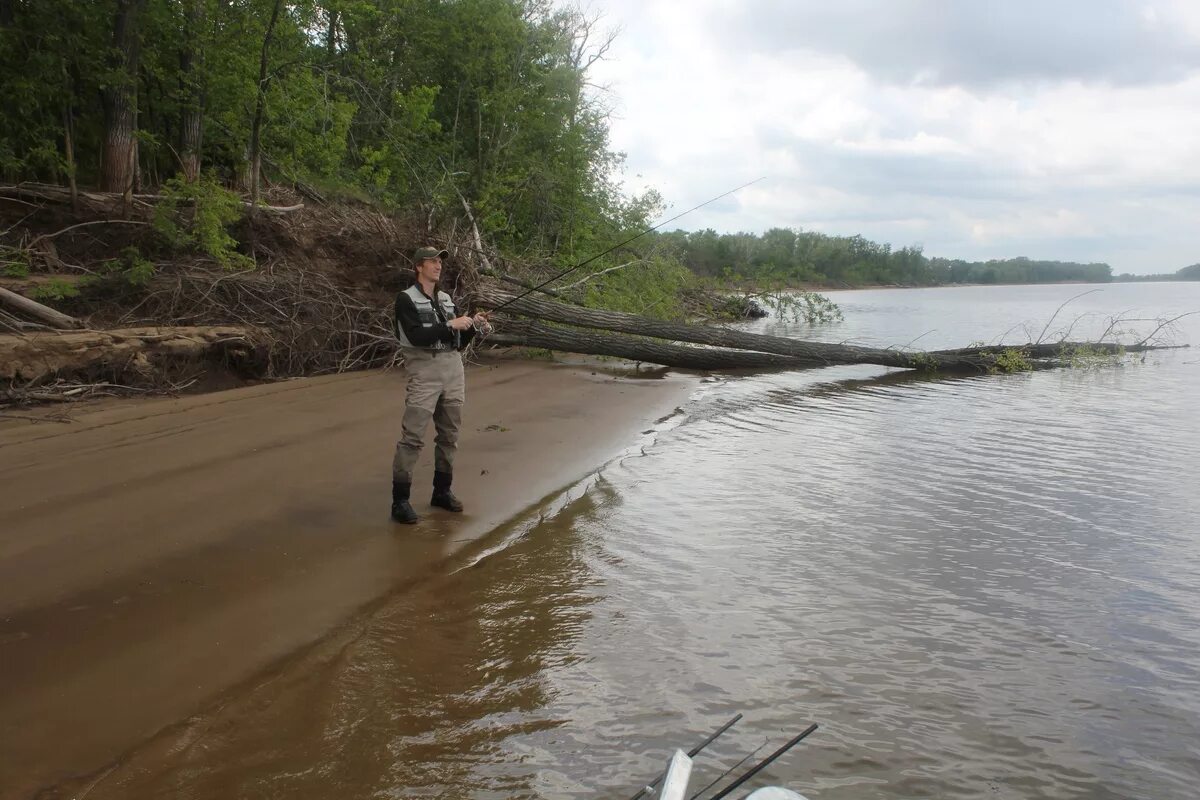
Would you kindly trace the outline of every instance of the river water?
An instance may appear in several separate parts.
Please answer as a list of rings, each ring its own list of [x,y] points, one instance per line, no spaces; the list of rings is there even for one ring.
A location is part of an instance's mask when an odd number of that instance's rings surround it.
[[[815,800],[874,798],[1194,798],[1200,776],[1200,351],[1153,352],[1121,363],[1007,375],[938,379],[867,366],[703,380],[683,407],[589,479],[549,498],[443,573],[384,600],[355,626],[127,761],[94,795],[206,797],[626,797],[657,773],[675,746],[689,747],[738,711],[746,718],[697,759],[697,790],[758,747],[758,759],[813,721],[821,728],[750,784],[784,783]],[[776,333],[874,345],[931,348],[983,341],[1037,339],[1062,302],[1097,287],[1040,286],[834,292],[846,320],[814,329],[767,319],[751,327]],[[1105,329],[1112,314],[1141,319],[1200,310],[1200,283],[1108,285],[1067,304],[1045,335],[1074,324],[1076,339]],[[1200,315],[1179,321],[1175,339],[1200,345]]]

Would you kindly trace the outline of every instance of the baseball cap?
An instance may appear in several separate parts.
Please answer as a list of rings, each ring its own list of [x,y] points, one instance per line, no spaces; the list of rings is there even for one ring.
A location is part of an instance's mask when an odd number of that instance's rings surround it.
[[[445,259],[450,255],[446,249],[439,249],[432,246],[424,246],[416,249],[413,255],[414,262],[418,264],[427,259],[431,259],[439,257]]]

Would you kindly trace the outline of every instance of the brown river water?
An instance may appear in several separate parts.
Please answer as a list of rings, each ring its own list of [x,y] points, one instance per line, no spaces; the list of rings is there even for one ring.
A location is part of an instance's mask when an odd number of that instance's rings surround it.
[[[685,405],[592,476],[530,509],[443,572],[380,601],[353,624],[127,756],[89,797],[625,798],[660,771],[673,747],[689,747],[738,711],[746,718],[698,757],[692,786],[699,788],[759,747],[759,758],[813,721],[821,728],[746,787],[783,783],[816,800],[883,798],[1194,798],[1200,775],[1200,350],[1157,352],[1124,363],[1000,376],[933,379],[867,366],[704,380]],[[1062,302],[1093,287],[1043,286],[835,292],[847,319],[815,330],[766,319],[752,329],[866,344],[930,348],[1038,334]],[[1104,327],[1110,314],[1144,317],[1200,310],[1200,283],[1111,285],[1068,304],[1050,330],[1074,323],[1078,339]],[[1176,339],[1200,345],[1199,316],[1180,321]]]

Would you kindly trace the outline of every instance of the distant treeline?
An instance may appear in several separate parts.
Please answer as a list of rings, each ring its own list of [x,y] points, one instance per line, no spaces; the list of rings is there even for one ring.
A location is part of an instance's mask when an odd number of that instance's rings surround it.
[[[1122,282],[1170,281],[1177,281],[1200,280],[1200,262],[1181,269],[1174,273],[1146,275],[1135,275],[1126,273],[1117,276],[1115,280]]]
[[[954,284],[1052,283],[1059,282],[1112,282],[1112,269],[1107,263],[1079,263],[1018,258],[980,262],[925,257],[920,246],[910,246],[897,249],[856,236],[843,237],[777,227],[760,235],[751,233],[719,234],[710,229],[697,232],[676,231],[658,235],[662,244],[699,276],[735,278],[757,283],[771,282],[786,285],[820,284],[853,286],[879,284],[925,286]]]
[[[603,31],[598,14],[546,0],[95,0],[0,0],[0,182],[40,181],[117,192],[150,192],[171,181],[193,183],[210,171],[215,180],[257,197],[263,185],[300,179],[325,194],[369,200],[428,219],[431,207],[453,213],[468,203],[484,236],[522,255],[567,261],[596,250],[628,228],[642,228],[660,200],[652,193],[628,200],[613,182],[621,157],[609,148],[606,99],[589,88],[588,70],[610,49],[614,34]]]

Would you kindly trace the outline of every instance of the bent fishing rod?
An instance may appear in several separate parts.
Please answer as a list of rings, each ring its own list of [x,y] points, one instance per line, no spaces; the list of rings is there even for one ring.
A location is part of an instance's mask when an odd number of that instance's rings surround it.
[[[765,179],[763,176],[723,193],[651,227],[613,246],[602,252],[559,273],[537,285],[493,308],[490,313],[494,313],[534,292],[539,290],[565,276],[659,228],[709,204]]]

